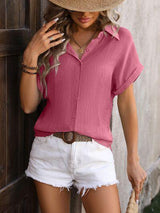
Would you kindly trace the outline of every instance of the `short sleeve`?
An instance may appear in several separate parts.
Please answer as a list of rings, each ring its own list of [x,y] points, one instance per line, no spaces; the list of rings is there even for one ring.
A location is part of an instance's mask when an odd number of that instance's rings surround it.
[[[136,80],[142,71],[144,67],[141,63],[139,59],[135,45],[131,34],[129,30],[126,30],[127,35],[123,41],[121,52],[119,52],[119,54],[115,68],[113,72],[112,81],[112,93],[113,95],[117,95],[121,93],[132,83]]]
[[[40,92],[42,93],[44,99],[45,95],[45,90],[41,82],[40,81],[40,75],[42,75],[44,68],[45,68],[43,64],[42,64],[39,69],[40,73],[41,74],[37,73],[37,86]]]

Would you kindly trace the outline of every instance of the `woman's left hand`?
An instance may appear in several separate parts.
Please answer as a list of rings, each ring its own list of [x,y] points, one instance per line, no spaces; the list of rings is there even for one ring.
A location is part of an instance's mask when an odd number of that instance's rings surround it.
[[[143,168],[141,166],[137,160],[137,162],[133,162],[127,161],[127,172],[128,178],[132,185],[132,187],[135,191],[135,201],[138,200],[139,200],[139,195],[143,187],[143,184],[146,178],[147,178],[147,174]]]

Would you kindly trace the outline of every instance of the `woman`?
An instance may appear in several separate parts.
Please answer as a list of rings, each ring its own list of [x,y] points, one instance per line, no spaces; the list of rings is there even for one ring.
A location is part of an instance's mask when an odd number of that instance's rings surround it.
[[[33,178],[36,186],[39,201],[42,212],[48,213],[59,212],[70,212],[70,193],[69,189],[73,184],[78,188],[86,213],[91,212],[112,212],[117,213],[121,212],[117,185],[119,182],[116,177],[114,161],[111,145],[112,143],[112,135],[110,129],[110,120],[112,109],[113,98],[118,94],[118,106],[126,140],[127,146],[127,172],[129,180],[136,193],[136,200],[138,200],[140,191],[146,178],[146,173],[140,165],[137,147],[137,122],[136,107],[133,89],[133,83],[142,72],[143,66],[139,60],[131,34],[127,29],[118,25],[119,14],[113,8],[122,1],[116,1],[108,0],[101,2],[94,0],[89,2],[77,0],[69,1],[50,0],[47,10],[44,16],[46,22],[40,30],[36,32],[23,54],[23,72],[21,77],[20,88],[21,106],[25,113],[29,113],[34,112],[42,99],[46,99],[47,103],[34,126],[35,136],[32,146],[28,167],[25,172],[26,176]],[[33,71],[38,69],[38,72]]]

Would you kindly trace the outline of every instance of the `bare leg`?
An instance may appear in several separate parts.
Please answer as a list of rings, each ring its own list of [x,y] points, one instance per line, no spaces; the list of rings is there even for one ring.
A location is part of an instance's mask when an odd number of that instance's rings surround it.
[[[82,198],[81,197],[86,213],[121,213],[119,197],[118,191],[117,184],[113,184],[113,185],[97,187],[96,190],[92,189],[86,190],[87,193],[84,194]],[[81,191],[82,193],[82,190]]]
[[[34,180],[34,181],[36,188],[38,198],[40,207],[41,209],[41,213],[69,213],[70,211],[70,196],[71,192],[66,189],[68,188],[64,188],[61,192],[60,190],[60,187],[54,187],[50,185],[43,183],[40,182],[36,180]]]

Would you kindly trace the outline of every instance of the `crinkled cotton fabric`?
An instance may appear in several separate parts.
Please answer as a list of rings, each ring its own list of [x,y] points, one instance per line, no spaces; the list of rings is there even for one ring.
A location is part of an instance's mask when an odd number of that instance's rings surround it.
[[[110,122],[113,105],[113,100],[115,96],[120,94],[132,83],[136,80],[144,68],[139,59],[131,33],[127,28],[121,27],[120,28],[117,34],[112,30],[116,28],[106,24],[105,31],[100,32],[97,37],[91,40],[80,60],[77,54],[68,42],[66,46],[66,53],[59,57],[60,63],[57,75],[56,75],[54,67],[46,77],[48,93],[45,97],[45,88],[40,83],[40,74],[37,75],[37,82],[38,88],[43,94],[44,99],[46,99],[46,105],[37,120],[34,127],[35,136],[46,136],[56,132],[62,132],[74,131],[92,138],[102,145],[111,148],[112,140],[112,133],[110,127]],[[50,65],[53,65],[54,61],[53,56],[50,56],[49,61]],[[40,67],[40,73],[41,75],[44,69],[43,63]]]
[[[114,159],[112,151],[108,148],[98,143],[93,139],[90,141],[86,141],[74,142],[70,144],[65,143],[62,139],[52,135],[48,135],[50,136],[40,137],[36,136],[33,141],[29,160],[28,167],[25,171],[25,175],[39,181],[56,187],[60,187],[60,191],[64,189],[65,186],[68,190],[74,185],[78,189],[77,192],[79,195],[82,189],[81,197],[87,194],[90,188],[95,189],[103,185],[108,186],[114,184],[119,184],[119,180],[117,179],[116,174]]]

